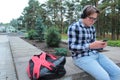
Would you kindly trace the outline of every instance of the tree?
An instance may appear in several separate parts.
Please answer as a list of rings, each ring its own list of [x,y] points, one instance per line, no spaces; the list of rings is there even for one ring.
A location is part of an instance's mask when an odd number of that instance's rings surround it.
[[[17,19],[12,19],[10,22],[11,27],[12,25],[17,31],[18,29],[18,23]]]
[[[49,18],[51,21],[53,26],[55,26],[59,27],[60,31],[63,33],[64,22],[62,21],[64,21],[65,9],[64,2],[66,1],[62,0],[50,0],[48,1],[46,7],[47,5],[47,10],[49,17]]]
[[[35,27],[35,23],[38,13],[39,6],[39,2],[36,0],[29,0],[28,7],[25,7],[24,12],[23,10],[24,22],[23,20],[24,24],[23,22],[24,26],[27,26],[27,30],[34,29]]]
[[[18,25],[18,30],[24,29],[26,28],[22,26],[23,21],[22,23],[23,20],[23,16],[21,16],[17,19]]]
[[[63,33],[66,28],[75,21],[79,19],[80,19],[81,10],[82,10],[85,5],[92,5],[100,9],[100,13],[101,13],[99,17],[98,18],[97,23],[96,21],[95,25],[97,32],[97,36],[102,38],[105,37],[106,37],[114,39],[119,39],[120,31],[119,24],[120,26],[120,18],[119,20],[120,14],[119,15],[120,9],[120,0],[48,0],[46,3],[42,4],[38,4],[40,3],[36,0],[29,0],[28,6],[24,9],[22,18],[18,19],[19,20],[18,23],[22,23],[22,26],[29,30],[30,29],[35,29],[35,25],[37,17],[41,16],[42,22],[43,23],[49,27],[55,26],[59,28],[62,33]],[[17,25],[20,26],[21,24]],[[22,22],[20,21],[22,20]]]
[[[42,19],[42,22],[49,27],[52,26],[52,23],[50,19],[49,14],[46,8],[46,4],[40,4],[39,9],[39,11],[38,12]]]
[[[41,16],[37,17],[35,25],[36,25],[35,30],[37,34],[36,39],[40,41],[43,41],[44,40],[45,28],[45,24],[44,26],[43,21],[41,17],[39,17]]]
[[[68,21],[69,24],[73,23],[75,21],[74,14],[75,6],[74,8],[74,3],[69,1],[66,1],[67,8],[67,12],[66,17]]]

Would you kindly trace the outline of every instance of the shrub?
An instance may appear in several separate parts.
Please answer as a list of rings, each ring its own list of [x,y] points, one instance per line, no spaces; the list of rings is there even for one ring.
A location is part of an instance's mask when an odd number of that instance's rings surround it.
[[[28,31],[28,39],[32,40],[35,39],[35,38],[37,34],[35,30],[32,29]]]
[[[120,47],[120,41],[118,40],[114,41],[108,41],[108,46],[119,47]]]
[[[55,48],[55,55],[62,56],[67,56],[67,49],[65,48]]]
[[[46,37],[46,42],[48,47],[58,47],[61,41],[61,37],[60,33],[58,29],[54,27],[50,27],[47,32]]]
[[[25,39],[29,38],[28,37],[28,33],[24,33],[25,35]]]

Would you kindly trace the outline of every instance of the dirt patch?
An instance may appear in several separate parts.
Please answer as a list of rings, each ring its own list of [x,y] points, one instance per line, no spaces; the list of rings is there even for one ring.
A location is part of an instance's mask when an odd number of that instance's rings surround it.
[[[71,56],[71,54],[68,48],[68,45],[65,43],[61,42],[59,46],[60,47],[47,47],[47,45],[45,41],[41,42],[35,40],[31,40],[23,38],[21,38],[31,44],[39,49],[48,53],[50,53],[54,54],[55,52],[55,50],[53,49],[58,48],[66,48],[67,50],[67,56]]]

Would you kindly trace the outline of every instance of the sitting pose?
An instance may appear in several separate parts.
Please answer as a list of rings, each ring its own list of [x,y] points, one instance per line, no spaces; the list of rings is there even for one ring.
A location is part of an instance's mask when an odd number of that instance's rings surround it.
[[[96,50],[97,49],[103,48],[107,46],[107,42],[99,41],[96,40],[96,31],[94,26],[92,25],[95,23],[100,12],[99,11],[97,8],[90,5],[87,5],[83,10],[82,14],[81,15],[81,19],[77,22],[74,23],[69,26],[68,31],[68,38],[69,48],[71,51],[73,60],[75,64],[76,65],[81,69],[82,69],[88,73],[92,76],[97,80],[120,80],[120,68],[111,60],[108,57],[101,53]]]

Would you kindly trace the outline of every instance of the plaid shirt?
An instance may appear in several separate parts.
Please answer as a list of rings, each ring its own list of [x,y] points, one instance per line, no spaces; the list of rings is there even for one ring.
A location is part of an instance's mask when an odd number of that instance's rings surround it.
[[[85,26],[82,22],[81,18],[79,21],[70,25],[68,29],[68,40],[69,48],[72,52],[73,56],[75,56],[79,54],[80,54],[80,56],[90,55],[89,54],[90,51],[95,52],[97,51],[89,49],[89,45],[90,43],[95,41],[96,37],[96,34],[94,26],[86,27]]]

